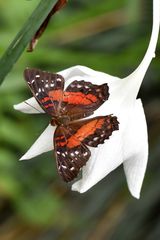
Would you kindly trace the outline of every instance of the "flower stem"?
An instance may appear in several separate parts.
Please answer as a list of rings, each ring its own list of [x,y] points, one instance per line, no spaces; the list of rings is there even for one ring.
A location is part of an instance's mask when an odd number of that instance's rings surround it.
[[[139,89],[148,68],[152,60],[155,56],[155,52],[158,40],[159,35],[160,23],[160,0],[153,0],[153,19],[152,32],[148,48],[143,59],[137,68],[130,75],[125,78],[126,80],[130,79],[130,82],[133,78],[135,82],[135,78],[137,80],[136,85],[137,83],[137,91],[136,95],[138,93]]]
[[[12,68],[13,66],[19,58],[29,42],[30,41],[37,30],[43,22],[49,13],[56,1],[57,0],[41,0],[39,4],[33,12],[22,28],[11,43],[0,60],[0,83],[1,85],[5,77],[9,72]]]

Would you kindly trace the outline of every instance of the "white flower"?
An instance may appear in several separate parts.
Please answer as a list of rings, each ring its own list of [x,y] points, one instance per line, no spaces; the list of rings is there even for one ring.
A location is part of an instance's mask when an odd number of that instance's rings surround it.
[[[118,117],[118,121],[120,122],[120,130],[114,132],[109,140],[95,148],[90,148],[91,152],[91,157],[82,170],[82,179],[76,182],[72,186],[72,190],[78,191],[82,193],[86,191],[106,176],[121,164],[123,163],[125,173],[129,189],[131,193],[134,197],[139,198],[142,184],[146,168],[148,156],[148,148],[147,129],[145,117],[142,104],[140,99],[136,99],[140,87],[145,74],[152,59],[155,55],[155,50],[158,38],[160,19],[160,0],[153,0],[153,28],[150,43],[144,58],[136,70],[126,78],[122,79],[100,72],[88,68],[83,66],[74,66],[58,73],[64,77],[66,86],[70,84],[74,80],[83,80],[92,82],[94,84],[99,84],[108,83],[110,95],[109,99],[99,108],[95,112],[91,117],[106,115],[111,113]],[[53,135],[55,127],[49,125],[28,151],[21,159],[22,160],[32,158],[42,153],[53,150]],[[24,102],[14,106],[15,109],[26,113],[38,113],[43,111],[35,99],[32,98]]]

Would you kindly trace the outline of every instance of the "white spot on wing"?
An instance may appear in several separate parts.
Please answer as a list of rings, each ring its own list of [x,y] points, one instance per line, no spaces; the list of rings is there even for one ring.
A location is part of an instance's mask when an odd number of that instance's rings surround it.
[[[81,88],[82,86],[83,85],[77,84],[77,88]]]
[[[68,168],[64,165],[62,165],[62,168],[66,169]]]
[[[88,89],[89,89],[89,86],[85,85],[85,88]]]
[[[96,141],[98,140],[98,137],[94,137],[93,140]]]

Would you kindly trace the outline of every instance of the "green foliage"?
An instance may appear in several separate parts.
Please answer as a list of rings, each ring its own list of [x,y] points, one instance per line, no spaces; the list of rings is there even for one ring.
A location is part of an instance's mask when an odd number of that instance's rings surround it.
[[[1,71],[0,76],[0,83],[2,82],[6,75],[11,69],[20,56],[30,40],[40,26],[43,22],[55,2],[55,0],[48,0],[44,1],[42,0],[28,20],[17,35],[4,54],[0,61],[0,67]]]
[[[23,79],[23,71],[27,66],[36,67],[55,72],[77,64],[85,65],[98,70],[122,77],[127,75],[138,65],[142,58],[149,42],[151,21],[151,9],[147,6],[152,2],[136,1],[111,1],[85,0],[69,1],[68,5],[61,12],[57,13],[32,54],[24,51],[29,40],[46,15],[54,0],[41,1],[41,3],[35,12],[36,16],[32,23],[27,21],[26,29],[21,31],[23,37],[16,46],[15,50],[10,46],[9,55],[5,51],[13,38],[26,21],[37,5],[37,1],[0,1],[0,7],[1,11],[0,22],[2,26],[0,30],[0,54],[4,56],[0,64],[0,78],[2,79],[14,63],[14,68],[7,76],[0,90],[0,208],[2,227],[0,234],[2,240],[27,239],[56,239],[60,240],[67,239],[100,239],[119,240],[123,239],[136,240],[146,239],[151,240],[157,240],[160,236],[158,229],[160,225],[159,207],[158,203],[160,198],[159,187],[159,154],[160,133],[159,120],[160,112],[159,108],[160,100],[159,94],[160,88],[159,75],[160,77],[159,58],[154,60],[145,79],[139,95],[144,103],[149,130],[150,154],[149,164],[142,193],[142,199],[138,201],[132,199],[129,195],[121,167],[88,192],[82,195],[70,191],[70,186],[63,183],[57,174],[55,162],[51,153],[41,155],[34,159],[20,162],[18,160],[32,144],[48,124],[48,120],[45,115],[27,115],[14,111],[12,106],[32,96],[31,95]],[[109,17],[107,21],[100,21],[102,16]],[[119,19],[118,11],[126,18]],[[118,21],[113,21],[117,15]],[[130,227],[125,229],[128,222]],[[89,30],[84,28],[89,25]],[[41,9],[44,3],[45,8]]]

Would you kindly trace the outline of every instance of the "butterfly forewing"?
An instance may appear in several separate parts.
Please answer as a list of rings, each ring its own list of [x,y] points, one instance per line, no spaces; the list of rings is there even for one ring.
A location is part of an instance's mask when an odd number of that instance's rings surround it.
[[[97,85],[95,85],[90,82],[86,82],[82,80],[80,81],[74,81],[66,88],[63,96],[63,100],[61,104],[62,114],[66,114],[69,115],[71,120],[80,119],[89,116],[108,99],[109,95],[109,89],[107,84]]]
[[[43,71],[36,69],[26,69],[24,72],[24,76],[34,96],[46,113],[53,116],[58,115],[62,99],[64,86],[64,79],[61,75]]]

